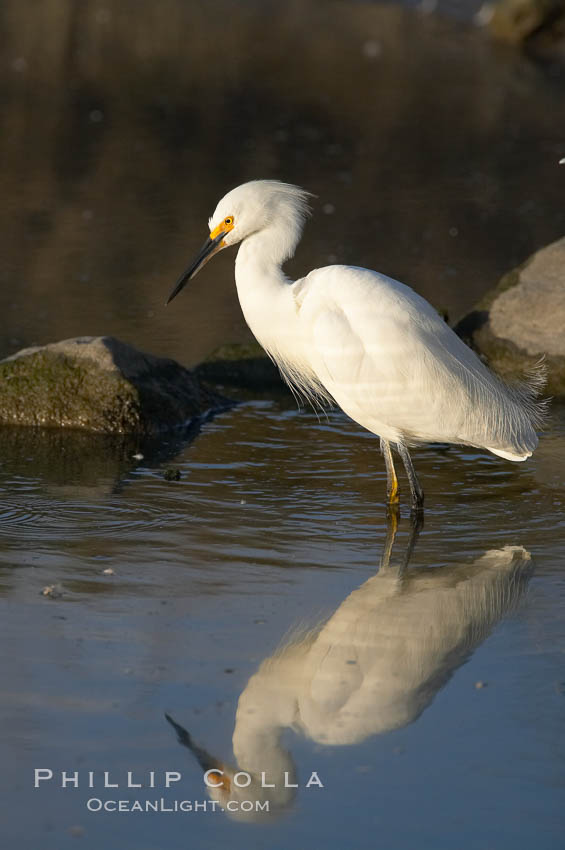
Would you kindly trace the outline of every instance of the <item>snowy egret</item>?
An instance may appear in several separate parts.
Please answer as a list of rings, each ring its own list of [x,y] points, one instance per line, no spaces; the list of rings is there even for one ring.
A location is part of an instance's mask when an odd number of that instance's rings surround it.
[[[236,765],[219,760],[194,742],[188,731],[166,714],[177,735],[178,741],[195,756],[203,771],[211,770],[214,782],[207,792],[229,813],[228,800],[270,801],[267,817],[286,811],[294,801],[293,785],[297,788],[296,770],[285,733],[288,729],[326,747],[359,745],[372,737],[412,724],[501,619],[514,607],[525,590],[531,574],[531,556],[522,546],[508,546],[488,551],[472,563],[446,565],[431,569],[427,565],[408,570],[409,551],[401,567],[393,566],[386,552],[379,571],[347,596],[327,621],[285,640],[249,680],[238,701],[232,742]],[[242,818],[242,811],[231,806],[232,816]],[[250,779],[238,785],[237,772]],[[247,819],[258,820],[257,809]]]
[[[398,506],[398,484],[391,450],[394,445],[405,466],[410,487],[412,510],[422,511],[424,496],[407,447],[424,442],[444,442],[483,448],[510,461],[525,461],[537,446],[536,426],[540,424],[544,405],[535,401],[543,381],[541,368],[526,383],[510,386],[490,372],[427,302],[406,285],[374,271],[339,264],[315,270],[293,283],[287,278],[280,267],[295,252],[308,211],[309,193],[299,187],[272,180],[259,180],[243,184],[222,197],[209,221],[210,234],[198,255],[181,276],[166,303],[170,302],[216,252],[241,242],[235,264],[235,277],[240,306],[251,330],[296,393],[315,403],[337,403],[353,420],[380,437],[386,468],[388,505]]]

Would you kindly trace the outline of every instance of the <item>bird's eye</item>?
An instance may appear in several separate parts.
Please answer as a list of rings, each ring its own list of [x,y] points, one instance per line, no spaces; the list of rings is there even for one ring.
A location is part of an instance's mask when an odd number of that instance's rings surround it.
[[[229,226],[229,225],[233,224],[233,219],[232,217],[228,217],[224,220],[224,224]]]

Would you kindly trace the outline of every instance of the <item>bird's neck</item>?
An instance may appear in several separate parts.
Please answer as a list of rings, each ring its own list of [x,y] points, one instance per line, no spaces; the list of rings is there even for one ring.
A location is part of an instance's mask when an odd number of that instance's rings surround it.
[[[292,726],[297,716],[297,700],[294,675],[300,672],[293,663],[294,658],[283,658],[268,659],[251,678],[239,699],[232,742],[234,754],[241,769],[253,772],[267,771],[281,775],[285,771],[294,770],[292,762],[281,742],[283,731]]]
[[[273,228],[268,227],[246,238],[240,246],[236,260],[235,273],[238,296],[245,319],[251,330],[262,346],[273,354],[274,341],[277,337],[277,329],[282,327],[294,317],[295,309],[290,286],[291,282],[282,271],[282,264],[294,251],[299,235],[290,228],[287,232],[281,232],[280,227]]]

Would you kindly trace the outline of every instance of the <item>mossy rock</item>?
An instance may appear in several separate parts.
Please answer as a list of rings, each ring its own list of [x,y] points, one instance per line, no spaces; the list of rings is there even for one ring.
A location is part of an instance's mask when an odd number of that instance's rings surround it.
[[[146,354],[112,337],[81,337],[40,347],[25,349],[0,362],[0,424],[77,428],[99,433],[150,434],[180,426],[212,410],[224,408],[229,404],[228,400],[211,391],[191,372],[174,361]]]

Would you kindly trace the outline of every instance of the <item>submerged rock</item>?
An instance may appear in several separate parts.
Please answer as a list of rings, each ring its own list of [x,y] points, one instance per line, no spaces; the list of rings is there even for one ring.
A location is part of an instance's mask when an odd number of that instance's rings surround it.
[[[180,426],[212,410],[225,408],[230,402],[204,386],[197,376],[174,361],[146,354],[112,337],[80,337],[39,347],[25,349],[0,362],[0,424],[77,428],[100,433],[149,434]]]
[[[467,343],[486,356],[493,368],[504,376],[513,379],[520,378],[544,356],[548,372],[547,391],[550,395],[565,396],[565,237],[537,252],[521,265],[504,276],[496,287],[483,298],[470,313],[459,322],[455,330]]]
[[[271,391],[282,392],[289,392],[288,388],[282,379],[278,369],[258,343],[254,342],[225,345],[215,351],[204,361],[195,368],[195,374],[204,380],[217,385],[263,392]]]

